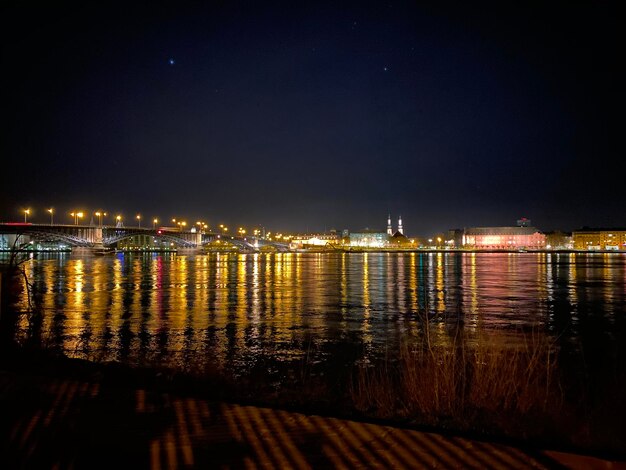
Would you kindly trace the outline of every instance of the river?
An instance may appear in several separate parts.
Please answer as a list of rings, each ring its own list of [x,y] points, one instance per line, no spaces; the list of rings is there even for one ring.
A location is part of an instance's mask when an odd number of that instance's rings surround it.
[[[528,331],[551,338],[572,349],[602,347],[623,349],[626,327],[626,255],[619,253],[280,253],[256,254],[219,253],[190,255],[174,254],[123,254],[96,256],[85,254],[41,254],[25,263],[27,273],[33,284],[34,298],[44,314],[35,339],[70,356],[94,360],[185,368],[212,366],[241,376],[261,364],[265,367],[305,359],[321,368],[335,368],[347,362],[369,362],[384,355],[393,357],[401,346],[419,335],[427,315],[433,340],[444,343],[459,328],[470,339],[486,332],[512,342]],[[22,318],[18,335],[29,335],[26,317]],[[27,306],[24,296],[16,308],[24,311]]]

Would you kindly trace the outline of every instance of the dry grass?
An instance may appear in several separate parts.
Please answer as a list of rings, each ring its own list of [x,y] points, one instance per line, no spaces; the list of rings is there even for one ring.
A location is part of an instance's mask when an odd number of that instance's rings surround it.
[[[555,377],[556,367],[556,351],[554,345],[543,336],[530,334],[514,344],[508,343],[499,335],[480,334],[473,340],[457,335],[451,339],[451,344],[435,345],[430,340],[430,335],[427,329],[417,345],[403,347],[398,362],[384,360],[372,367],[360,367],[351,386],[351,396],[356,408],[362,412],[382,418],[406,418],[428,425],[451,425],[457,428],[474,428],[482,422],[492,427],[495,420],[529,414],[545,414],[547,409],[554,413],[560,404],[560,387]]]

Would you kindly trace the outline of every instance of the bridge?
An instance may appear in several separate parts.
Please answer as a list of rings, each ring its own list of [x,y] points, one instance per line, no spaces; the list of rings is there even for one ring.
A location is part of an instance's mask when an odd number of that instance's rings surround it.
[[[219,240],[231,245],[250,251],[257,251],[264,247],[269,246],[281,251],[288,251],[288,244],[271,241],[258,237],[242,237],[202,231],[198,232],[190,231],[183,231],[173,228],[149,228],[79,225],[12,223],[0,223],[0,235],[7,235],[15,237],[22,236],[41,242],[54,243],[62,243],[71,247],[100,248],[114,248],[121,242],[142,237],[152,237],[153,240],[185,248],[201,248]]]

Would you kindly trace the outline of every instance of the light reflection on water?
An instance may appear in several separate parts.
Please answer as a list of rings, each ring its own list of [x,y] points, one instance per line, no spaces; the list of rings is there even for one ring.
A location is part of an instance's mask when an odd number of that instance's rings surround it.
[[[623,326],[626,309],[626,257],[622,254],[516,253],[353,253],[329,254],[277,253],[273,254],[146,255],[120,254],[115,256],[43,255],[27,264],[38,300],[44,311],[41,339],[71,356],[136,363],[203,364],[243,370],[262,360],[289,361],[307,356],[308,360],[332,363],[338,351],[355,349],[359,361],[398,350],[398,346],[416,336],[421,329],[420,313],[426,312],[438,326],[432,330],[435,342],[448,343],[451,327],[460,325],[467,336],[487,328],[498,334],[514,329],[536,327],[547,334],[575,339],[584,333],[591,317],[596,333],[617,341],[613,329],[616,320]]]

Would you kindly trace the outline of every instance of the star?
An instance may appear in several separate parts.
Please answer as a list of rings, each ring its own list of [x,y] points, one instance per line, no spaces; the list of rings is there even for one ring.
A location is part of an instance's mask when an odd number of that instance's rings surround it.
[[[386,73],[388,71],[388,67],[385,66],[383,69]]]
[[[172,58],[171,57],[168,61],[169,64],[171,65],[175,65],[175,60]]]

